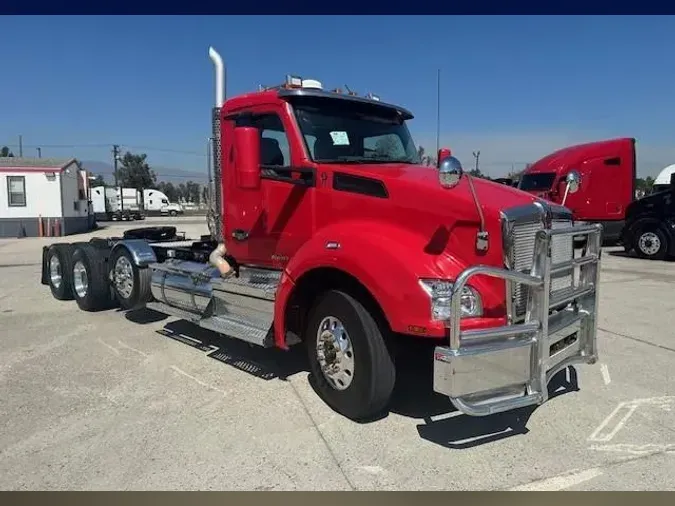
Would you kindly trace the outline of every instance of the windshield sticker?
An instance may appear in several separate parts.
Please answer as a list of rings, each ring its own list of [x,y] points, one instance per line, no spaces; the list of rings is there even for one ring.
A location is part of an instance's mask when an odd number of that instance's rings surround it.
[[[350,144],[348,139],[347,132],[343,131],[331,131],[330,134],[334,145],[348,146]]]

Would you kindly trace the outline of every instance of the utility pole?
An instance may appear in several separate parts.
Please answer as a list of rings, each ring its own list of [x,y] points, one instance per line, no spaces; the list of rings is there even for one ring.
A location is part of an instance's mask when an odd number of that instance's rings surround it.
[[[475,151],[474,150],[473,155],[475,159],[475,173],[478,174],[479,172],[479,161],[480,151]]]
[[[41,158],[41,148],[39,147],[36,148],[38,154],[38,158]]]
[[[22,135],[19,135],[19,157],[23,157],[23,148],[22,139]]]
[[[123,209],[123,191],[118,176],[118,171],[119,149],[119,145],[113,145],[113,162],[115,185],[119,191],[120,199],[120,211],[124,210]]]

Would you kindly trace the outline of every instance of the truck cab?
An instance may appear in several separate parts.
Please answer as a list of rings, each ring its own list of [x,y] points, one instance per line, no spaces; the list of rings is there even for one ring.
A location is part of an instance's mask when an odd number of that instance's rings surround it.
[[[675,255],[675,172],[662,172],[656,180],[659,184],[652,193],[637,200],[628,206],[626,214],[626,224],[622,232],[621,240],[627,253],[634,251],[638,257],[653,260],[662,260]],[[669,184],[664,184],[665,176],[669,176]]]
[[[593,223],[600,223],[603,227],[603,237],[607,242],[619,239],[624,226],[626,209],[635,198],[636,162],[635,138],[618,138],[567,147],[546,156],[532,164],[521,175],[518,188],[537,196],[567,207],[573,211],[576,220]],[[574,194],[565,194],[566,178],[573,170],[580,175],[580,190]]]
[[[143,241],[141,232],[92,246],[54,246],[43,251],[43,280],[59,298],[68,295],[49,280],[65,280],[58,266],[71,273],[73,296],[82,309],[92,310],[108,303],[112,293],[123,310],[146,307],[258,346],[285,349],[301,344],[305,349],[319,396],[338,413],[358,421],[371,418],[387,407],[395,384],[397,363],[407,357],[395,355],[394,336],[426,340],[433,348],[434,391],[449,397],[458,409],[470,416],[483,416],[547,401],[547,384],[555,373],[574,363],[594,363],[597,359],[597,291],[600,256],[600,226],[575,224],[570,210],[508,186],[470,177],[449,150],[438,151],[439,168],[423,165],[407,125],[414,115],[403,107],[385,102],[374,96],[325,90],[319,81],[288,75],[284,83],[224,100],[223,61],[213,48],[209,53],[216,67],[216,102],[213,112],[215,206],[208,218],[211,236],[188,244],[179,244],[167,233]],[[574,251],[573,238],[585,236],[584,251]]]

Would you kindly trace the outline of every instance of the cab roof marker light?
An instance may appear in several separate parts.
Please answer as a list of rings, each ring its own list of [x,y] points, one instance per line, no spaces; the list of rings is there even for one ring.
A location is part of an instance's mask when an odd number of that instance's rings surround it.
[[[303,83],[303,81],[301,77],[292,75],[287,75],[286,78],[286,86],[294,88],[301,88]]]

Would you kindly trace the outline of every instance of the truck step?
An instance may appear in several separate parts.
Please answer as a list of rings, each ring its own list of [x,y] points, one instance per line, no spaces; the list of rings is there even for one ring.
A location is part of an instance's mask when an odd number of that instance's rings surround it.
[[[155,263],[150,266],[153,271],[151,286],[152,294],[155,300],[147,304],[147,308],[188,321],[207,329],[260,346],[268,347],[273,345],[274,298],[277,287],[281,277],[281,271],[248,267],[240,267],[239,277],[221,278],[216,269],[198,262],[170,259],[165,262]]]
[[[239,271],[239,276],[224,279],[220,278],[212,280],[213,290],[219,292],[253,297],[265,300],[274,301],[277,287],[280,281],[281,275],[281,271],[261,268],[242,266]]]
[[[240,340],[266,348],[273,346],[274,342],[272,326],[267,324],[268,322],[264,320],[247,319],[231,315],[220,315],[200,320],[198,323],[201,327],[229,337],[233,337]]]
[[[220,314],[204,318],[200,315],[161,302],[153,301],[146,304],[147,308],[164,314],[188,321],[201,327],[228,337],[237,339],[266,348],[273,346],[273,336],[271,318],[265,318],[264,314],[253,316],[246,318],[232,314]]]

